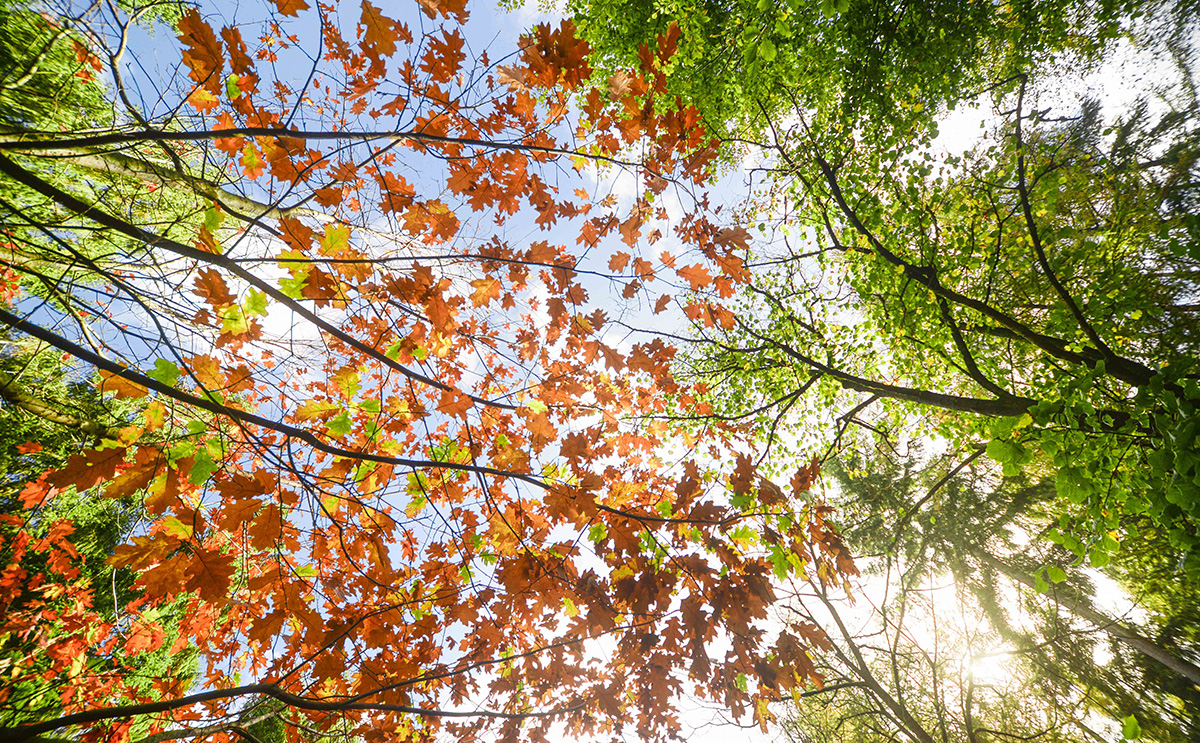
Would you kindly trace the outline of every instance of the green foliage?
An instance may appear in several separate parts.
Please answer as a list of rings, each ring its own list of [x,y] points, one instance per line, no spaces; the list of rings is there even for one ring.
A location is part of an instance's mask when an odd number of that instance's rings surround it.
[[[104,90],[97,80],[98,67],[92,64],[85,39],[67,26],[49,17],[30,10],[16,8],[14,3],[5,2],[0,7],[0,123],[7,127],[17,126],[32,129],[85,128],[112,121]]]
[[[966,154],[937,158],[920,143],[841,140],[810,129],[780,140],[774,211],[754,215],[776,227],[757,242],[752,258],[762,262],[736,312],[741,322],[730,331],[695,326],[703,342],[680,370],[714,380],[710,403],[719,415],[753,419],[769,444],[780,438],[820,447],[812,422],[823,421],[841,445],[867,445],[869,439],[936,435],[956,445],[981,444],[1010,478],[1044,456],[1056,469],[1060,544],[1095,566],[1106,565],[1120,546],[1123,516],[1141,515],[1160,527],[1190,568],[1200,539],[1200,450],[1196,437],[1198,324],[1193,305],[1200,239],[1195,214],[1199,108],[1187,75],[1163,85],[1159,105],[1140,104],[1109,114],[1090,101],[1057,117],[1035,105],[1037,83],[1024,76],[1005,81],[990,94],[1000,115],[988,139]],[[811,250],[800,251],[786,235],[797,230],[809,238]],[[1174,49],[1186,69],[1192,50]]]
[[[710,131],[719,136],[755,136],[767,129],[769,121],[795,108],[812,111],[820,128],[906,138],[964,95],[1070,51],[1083,58],[1094,58],[1120,31],[1120,19],[1138,3],[1110,0],[1100,3],[1066,0],[995,3],[954,0],[897,4],[876,3],[871,0],[824,0],[817,2],[750,0],[657,0],[643,3],[626,0],[573,0],[568,5],[584,38],[596,49],[591,63],[604,75],[636,64],[641,46],[656,47],[656,39],[675,25],[681,32],[677,54],[666,63],[668,94],[661,103],[672,106],[675,96],[698,107]]]
[[[1078,558],[1051,544],[1030,537],[1055,525],[1056,491],[1051,478],[1029,478],[1047,468],[1038,458],[1015,477],[1002,477],[999,467],[980,455],[964,463],[962,453],[932,457],[916,447],[905,456],[880,451],[869,457],[852,454],[827,468],[836,483],[830,496],[843,518],[846,540],[856,554],[873,556],[860,561],[866,573],[892,587],[881,609],[896,633],[902,652],[884,653],[870,629],[864,644],[875,657],[878,682],[920,720],[946,719],[955,739],[962,738],[960,675],[948,672],[935,679],[936,665],[926,668],[921,658],[958,658],[950,648],[963,643],[985,652],[1006,649],[1001,678],[978,682],[974,724],[1043,740],[1091,740],[1075,723],[1098,711],[1118,725],[1132,715],[1148,740],[1185,742],[1200,732],[1200,696],[1192,682],[1118,639],[1112,620],[1083,623],[1078,612],[1113,603],[1115,588],[1109,585],[1105,602]],[[1170,551],[1164,535],[1147,525],[1136,544],[1118,553],[1102,572],[1117,581],[1146,613],[1145,621],[1118,620],[1169,655],[1184,659],[1197,657],[1197,588],[1167,556]],[[875,708],[871,693],[856,687],[827,702],[819,693],[804,702],[790,724],[804,734],[843,725],[853,730],[859,714]],[[930,586],[957,586],[953,609],[944,605],[937,626],[913,615],[929,609],[922,602]],[[1058,716],[1052,725],[1036,725],[1039,714]],[[1013,576],[1036,576],[1037,591]],[[879,728],[864,730],[861,740],[879,739]],[[1000,715],[1001,727],[987,721],[991,714]],[[963,625],[953,623],[960,616],[971,617]],[[888,665],[902,664],[895,676]]]

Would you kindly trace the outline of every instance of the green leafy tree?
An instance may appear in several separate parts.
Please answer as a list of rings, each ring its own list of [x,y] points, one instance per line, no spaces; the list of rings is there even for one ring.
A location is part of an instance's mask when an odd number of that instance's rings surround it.
[[[1159,569],[1154,584],[1126,586],[1147,614],[1145,621],[1115,616],[1098,605],[1093,577],[1062,549],[1033,536],[1053,527],[1054,484],[1024,475],[1005,477],[976,452],[930,459],[917,452],[902,458],[890,452],[848,457],[832,469],[845,536],[873,583],[887,585],[886,597],[862,620],[863,610],[840,606],[814,590],[801,595],[795,604],[812,617],[841,612],[836,652],[830,654],[830,693],[805,692],[788,726],[796,740],[870,740],[905,727],[935,737],[947,729],[956,740],[987,740],[989,735],[1017,735],[1032,740],[1092,740],[1093,710],[1115,722],[1132,718],[1148,740],[1189,741],[1200,731],[1197,647],[1171,631],[1171,618],[1196,605],[1166,609],[1165,600],[1190,597],[1192,586],[1180,570]],[[1119,579],[1130,574],[1130,554],[1123,553],[1104,571]],[[912,719],[906,722],[895,712],[901,705]],[[1150,551],[1161,556],[1163,547],[1150,541]]]
[[[0,723],[5,726],[55,718],[63,708],[54,675],[65,660],[76,672],[127,678],[138,693],[154,696],[163,683],[186,688],[197,671],[196,654],[186,641],[177,646],[184,601],[140,611],[135,621],[126,609],[143,601],[132,570],[109,565],[116,546],[145,530],[148,513],[137,498],[104,496],[104,484],[84,490],[65,486],[46,502],[29,502],[25,488],[49,470],[70,469],[92,447],[115,446],[127,430],[144,425],[148,410],[143,401],[114,398],[100,389],[93,371],[67,362],[59,352],[7,331],[0,340],[0,518],[4,624],[0,628],[0,663],[9,671],[0,704]],[[115,122],[105,86],[97,78],[102,64],[69,19],[7,3],[0,10],[0,125],[6,134],[57,128],[86,129]],[[0,259],[5,281],[0,302],[33,313],[45,302],[71,315],[88,341],[97,342],[98,332],[77,308],[71,293],[112,278],[110,237],[94,234],[79,240],[65,241],[55,229],[70,219],[45,201],[5,180],[0,198],[12,218],[0,232]],[[170,222],[187,213],[175,196],[156,203],[147,200],[144,184],[125,175],[111,176],[85,164],[45,169],[56,182],[80,184],[108,204],[131,210],[156,210]],[[91,640],[103,626],[115,626],[122,643],[97,648]],[[159,4],[142,16],[170,17],[169,5]],[[101,695],[112,693],[111,685],[95,689]],[[31,623],[37,616],[46,621],[43,627]]]
[[[1085,8],[1060,4],[935,4],[898,9],[752,6],[732,15],[753,19],[781,13],[810,24],[789,37],[796,60],[771,51],[770,70],[799,66],[811,71],[812,84],[760,76],[741,63],[719,70],[720,83],[691,68],[761,57],[763,39],[780,34],[764,22],[743,33],[707,5],[639,10],[619,4],[578,4],[587,37],[606,55],[635,54],[644,29],[675,25],[681,100],[720,118],[734,152],[750,143],[767,155],[768,189],[743,207],[742,216],[764,233],[747,259],[757,269],[727,323],[695,322],[698,344],[682,370],[712,381],[711,407],[722,418],[753,418],[767,440],[816,445],[810,422],[815,416],[837,427],[835,443],[850,443],[846,428],[856,421],[882,436],[936,434],[957,444],[988,441],[988,454],[1013,474],[1042,452],[1055,464],[1062,524],[1052,538],[1098,567],[1112,559],[1123,514],[1145,514],[1193,570],[1200,570],[1200,451],[1196,444],[1198,320],[1193,302],[1200,258],[1196,205],[1198,112],[1185,4],[1162,3]],[[1177,65],[1145,101],[1122,111],[1107,111],[1089,100],[1073,108],[1052,100],[1054,91],[1118,52],[1110,43],[1118,30]],[[963,155],[936,157],[929,145],[941,113],[982,89],[996,111],[989,139]],[[740,49],[743,55],[690,53],[695,47]]]
[[[707,0],[632,2],[625,0],[574,0],[567,6],[575,15],[582,36],[594,47],[593,63],[620,82],[620,69],[636,65],[642,47],[654,48],[659,35],[672,34],[679,51],[666,62],[667,90],[659,94],[659,105],[673,105],[676,96],[697,106],[711,132],[720,136],[756,136],[795,110],[810,111],[816,126],[882,142],[909,141],[938,114],[968,93],[1068,54],[1080,62],[1094,62],[1122,30],[1122,18],[1149,4],[1108,0],[1100,3],[1025,0],[997,5],[986,2],[932,2],[889,4],[866,0],[823,0],[816,2],[741,0],[718,2]]]

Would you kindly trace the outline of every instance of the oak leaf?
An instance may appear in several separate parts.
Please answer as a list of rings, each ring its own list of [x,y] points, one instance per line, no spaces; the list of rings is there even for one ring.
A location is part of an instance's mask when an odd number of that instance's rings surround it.
[[[216,310],[220,310],[233,304],[236,299],[229,289],[221,273],[217,269],[209,268],[199,271],[194,280],[195,287],[193,291]]]
[[[405,25],[383,15],[381,10],[366,0],[361,5],[361,17],[360,24],[363,31],[363,51],[366,56],[378,62],[394,54],[397,48],[397,41],[412,42],[412,38]]]
[[[185,589],[189,591],[197,591],[204,601],[215,602],[224,600],[236,568],[233,555],[207,548],[196,548],[186,566],[187,580]]]
[[[281,14],[287,16],[297,16],[299,11],[306,10],[309,6],[306,0],[275,0],[276,6]]]
[[[677,270],[677,274],[682,278],[689,282],[690,286],[693,291],[697,291],[709,285],[712,281],[712,277],[702,264],[697,263]]]
[[[498,279],[488,277],[474,280],[470,282],[474,290],[471,295],[472,302],[475,307],[485,306],[495,299],[497,299],[501,296],[502,282]]]
[[[751,492],[753,488],[756,471],[753,461],[748,455],[739,453],[734,473],[730,478],[730,484],[733,490],[738,493],[747,493]]]
[[[217,90],[217,77],[224,64],[222,49],[214,31],[202,18],[196,8],[189,8],[182,16],[178,23],[180,39],[186,46],[183,52],[183,61],[190,68],[189,76],[197,82],[208,87],[211,92]]]
[[[416,0],[428,17],[434,18],[439,14],[448,18],[453,14],[460,23],[466,22],[468,15],[466,8],[466,0]]]
[[[101,394],[114,393],[117,397],[135,399],[144,397],[148,394],[148,390],[145,386],[101,369],[98,373],[100,380],[98,387]]]

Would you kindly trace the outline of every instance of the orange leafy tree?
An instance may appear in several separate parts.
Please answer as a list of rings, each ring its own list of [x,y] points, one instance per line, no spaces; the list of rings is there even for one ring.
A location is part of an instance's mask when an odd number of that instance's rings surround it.
[[[140,417],[24,487],[0,548],[0,608],[10,660],[0,696],[10,740],[76,736],[84,740],[256,739],[253,724],[274,717],[294,740],[339,731],[365,740],[487,735],[501,740],[615,736],[630,726],[646,739],[665,739],[681,729],[673,700],[696,693],[767,724],[769,700],[819,678],[807,653],[824,640],[818,628],[768,622],[774,580],[795,573],[839,586],[854,570],[819,501],[808,494],[817,466],[800,467],[786,490],[759,476],[737,430],[692,402],[699,391],[671,374],[675,347],[664,337],[630,337],[621,318],[642,306],[724,325],[733,319],[721,303],[745,277],[746,231],[714,222],[700,189],[715,153],[694,111],[661,99],[673,33],[643,51],[641,68],[598,82],[570,23],[536,26],[506,59],[478,51],[463,2],[428,0],[404,9],[281,0],[256,22],[221,23],[193,8],[179,18],[177,60],[160,48],[157,69],[127,59],[139,33],[128,18],[84,15],[59,22],[79,28],[80,77],[108,75],[116,119],[82,132],[9,127],[0,136],[6,271],[32,290],[10,292],[0,314],[10,330],[96,369],[103,393],[145,399]],[[137,572],[138,597],[109,619],[95,613],[66,519],[35,541],[19,534],[66,488],[141,500],[150,518],[109,560]],[[201,664],[195,684],[140,678],[136,658],[167,641],[155,611],[178,600],[188,607],[171,650],[195,647]],[[639,183],[632,201],[586,192],[596,168],[622,169]],[[55,704],[37,709],[11,691],[35,672],[56,686]],[[655,197],[671,188],[693,207],[671,227]],[[671,228],[682,257],[648,249]]]

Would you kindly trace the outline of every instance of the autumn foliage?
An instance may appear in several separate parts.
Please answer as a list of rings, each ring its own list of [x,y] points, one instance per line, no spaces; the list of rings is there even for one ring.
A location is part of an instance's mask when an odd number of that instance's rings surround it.
[[[0,315],[12,328],[97,369],[103,393],[142,402],[138,417],[23,488],[20,516],[7,516],[0,534],[2,631],[28,655],[2,671],[11,688],[35,676],[53,680],[56,699],[4,733],[22,740],[48,733],[118,743],[191,727],[182,737],[237,740],[265,697],[287,710],[290,737],[339,726],[364,740],[400,740],[447,732],[460,739],[543,740],[566,733],[608,738],[631,726],[645,739],[663,739],[679,728],[674,699],[696,693],[766,723],[768,701],[819,678],[808,654],[826,643],[818,627],[769,622],[774,580],[795,574],[837,586],[855,570],[812,488],[818,464],[802,464],[786,488],[761,477],[736,425],[709,418],[694,382],[674,377],[670,338],[629,332],[629,313],[673,313],[728,328],[734,313],[722,304],[748,276],[740,256],[750,234],[716,217],[701,193],[716,152],[694,110],[665,98],[663,67],[675,52],[675,31],[643,50],[640,68],[597,81],[571,24],[537,26],[499,63],[475,48],[464,2],[423,0],[410,8],[282,0],[257,24],[221,25],[192,8],[178,22],[179,75],[157,81],[182,111],[166,120],[85,132],[25,132],[0,139],[0,173],[8,185],[73,217],[67,226],[22,232],[23,239],[67,256],[63,230],[100,230],[116,246],[102,257],[75,254],[108,299],[78,292],[105,346],[31,295],[15,295]],[[66,520],[35,541],[21,531],[70,488],[143,503],[145,527],[115,549],[109,564],[136,571],[139,597],[109,622],[95,613]],[[80,181],[52,175],[64,160],[145,193],[185,192],[193,210],[167,230],[90,195]],[[168,642],[155,608],[182,601],[186,609],[170,649],[198,648],[201,672],[194,685],[138,679],[138,657]],[[597,171],[637,179],[633,199],[592,196]],[[690,199],[691,211],[674,219],[654,199],[671,188]],[[8,268],[31,277],[44,264],[17,259]],[[25,703],[0,690],[0,705],[10,712]],[[668,233],[679,256],[651,247]]]

